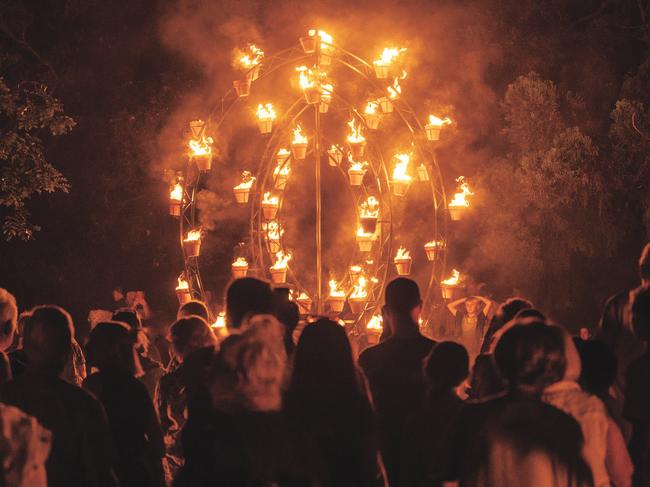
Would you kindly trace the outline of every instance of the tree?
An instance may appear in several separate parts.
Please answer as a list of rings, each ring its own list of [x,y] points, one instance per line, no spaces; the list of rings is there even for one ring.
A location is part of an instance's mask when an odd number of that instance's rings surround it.
[[[31,197],[37,194],[59,191],[69,192],[69,185],[65,177],[47,160],[44,145],[44,139],[47,135],[60,136],[70,131],[75,124],[72,118],[65,115],[62,103],[50,94],[46,85],[36,82],[22,81],[12,88],[0,77],[0,126],[2,130],[0,134],[0,205],[5,209],[0,215],[2,222],[2,230],[6,239],[18,238],[29,240],[40,227],[30,221],[30,213],[26,205]]]

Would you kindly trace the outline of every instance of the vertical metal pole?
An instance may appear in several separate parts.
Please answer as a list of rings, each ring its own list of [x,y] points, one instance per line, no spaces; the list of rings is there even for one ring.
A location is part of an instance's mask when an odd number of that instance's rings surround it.
[[[321,214],[322,210],[321,205],[321,167],[320,134],[320,113],[319,108],[320,102],[314,105],[315,118],[314,153],[315,164],[316,222],[316,307],[318,315],[323,313],[322,284],[322,227]],[[316,35],[316,71],[318,78],[319,88],[320,90],[320,62],[321,40],[317,30]]]

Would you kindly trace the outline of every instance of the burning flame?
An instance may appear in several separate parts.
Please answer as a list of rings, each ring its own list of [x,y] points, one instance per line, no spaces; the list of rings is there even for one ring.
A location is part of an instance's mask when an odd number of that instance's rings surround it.
[[[312,89],[315,87],[317,78],[315,73],[310,69],[303,65],[304,66],[299,66],[295,68],[299,73],[299,81],[300,87],[304,90]]]
[[[248,267],[248,265],[249,265],[245,257],[239,257],[232,263],[232,267],[243,267],[241,268]]]
[[[410,160],[411,155],[404,153],[394,155],[394,159],[398,161],[395,165],[393,171],[393,180],[397,180],[410,182],[412,180],[411,176],[407,174],[408,167]]]
[[[264,56],[264,51],[253,44],[249,44],[247,51],[244,51],[237,49],[235,55],[236,61],[244,70],[248,70],[261,63]]]
[[[296,301],[301,302],[311,301],[311,299],[305,292],[301,292],[297,298],[296,297]]]
[[[379,103],[376,101],[368,101],[365,108],[364,113],[368,115],[373,115],[378,113],[379,107]]]
[[[452,271],[452,276],[445,280],[441,281],[441,284],[447,286],[455,286],[459,284],[460,280],[460,273],[458,270],[454,269]]]
[[[285,254],[281,249],[276,255],[276,260],[271,269],[280,270],[286,269],[289,261],[292,257],[290,253]]]
[[[331,101],[333,90],[333,85],[330,83],[321,83],[320,87],[321,95],[321,99],[324,103],[328,103]]]
[[[259,104],[257,110],[257,117],[261,120],[275,120],[276,116],[276,113],[272,104],[270,103],[264,104],[266,105]]]
[[[441,127],[445,125],[449,125],[453,122],[447,116],[443,119],[438,118],[437,116],[429,114],[429,125],[440,127]]]
[[[395,100],[399,98],[402,92],[402,89],[399,81],[404,79],[408,76],[405,70],[400,77],[394,77],[394,81],[392,86],[388,86],[387,89],[388,96],[391,100]]]
[[[290,172],[291,169],[290,164],[288,161],[284,162],[283,161],[279,161],[274,169],[274,177],[277,177],[279,175],[284,176],[288,176]]]
[[[197,230],[190,230],[187,235],[187,236],[184,241],[187,242],[196,241],[201,239],[201,230],[199,229]]]
[[[226,324],[225,313],[224,311],[221,311],[218,315],[216,320],[212,325],[213,328],[225,328]]]
[[[311,37],[318,35],[321,40],[321,50],[329,50],[332,48],[333,40],[332,36],[326,32],[321,30],[311,29],[308,31],[308,35]]]
[[[280,162],[284,162],[289,156],[291,154],[289,150],[285,148],[280,148],[276,154],[276,160],[277,158]]]
[[[308,138],[302,133],[302,129],[300,123],[293,131],[294,137],[292,141],[292,145],[307,144]]]
[[[268,223],[267,230],[267,238],[270,240],[279,241],[280,237],[284,234],[284,230],[281,226],[277,221],[272,221]]]
[[[210,137],[203,136],[199,139],[191,139],[188,145],[191,151],[191,156],[199,156],[208,155],[212,153],[212,147],[213,139]]]
[[[242,182],[238,185],[234,187],[235,190],[242,189],[250,189],[256,180],[256,178],[248,171],[244,171],[242,174]]]
[[[350,273],[354,275],[358,274],[362,272],[362,267],[359,265],[354,265],[350,266]]]
[[[352,299],[363,299],[367,298],[366,281],[365,277],[361,276],[358,279],[357,284],[352,285],[354,289],[350,297]]]
[[[408,260],[412,257],[410,257],[410,252],[403,247],[400,246],[395,257],[394,261]]]
[[[383,319],[381,315],[373,315],[369,321],[368,320],[367,327],[365,328],[372,330],[383,330]]]
[[[178,277],[177,281],[178,283],[176,289],[178,291],[190,290],[189,289],[189,283],[185,280],[183,276],[179,277]]]
[[[350,166],[349,170],[353,172],[356,172],[361,171],[365,172],[367,166],[367,162],[356,162],[352,160],[352,155],[348,153],[348,157],[350,161]]]
[[[329,290],[330,288],[329,296],[332,297],[343,297],[345,296],[345,292],[341,290],[338,289],[338,284],[336,280],[332,278],[329,282]]]
[[[272,194],[269,192],[265,192],[263,198],[262,204],[264,204],[272,206],[278,206],[279,204],[279,197],[275,196],[269,196]]]
[[[367,200],[361,204],[361,217],[366,218],[377,218],[379,213],[379,201],[373,196],[369,196]]]
[[[352,144],[359,144],[365,142],[365,138],[362,134],[362,127],[360,123],[357,129],[355,125],[354,117],[347,123],[351,130],[351,134],[347,136],[347,141]]]
[[[369,238],[373,236],[373,234],[371,233],[367,233],[364,231],[362,226],[359,226],[358,229],[357,233],[357,237],[362,238]]]
[[[431,241],[425,244],[425,248],[442,248],[444,245],[443,241],[439,240],[437,241]]]
[[[469,202],[466,197],[474,194],[470,189],[468,184],[465,180],[464,176],[461,176],[455,180],[460,183],[459,187],[460,191],[454,194],[452,201],[447,205],[450,207],[469,207]]]
[[[170,200],[174,202],[180,203],[182,201],[183,197],[183,187],[181,183],[177,182],[173,187],[173,188],[170,192]]]
[[[373,61],[373,64],[380,66],[387,66],[392,64],[401,53],[406,51],[406,48],[401,48],[391,47],[389,48],[385,48],[381,54],[380,58]]]

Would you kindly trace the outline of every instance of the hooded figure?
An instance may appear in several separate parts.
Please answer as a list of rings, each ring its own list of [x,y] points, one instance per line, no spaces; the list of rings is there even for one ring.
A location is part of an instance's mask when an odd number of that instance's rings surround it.
[[[581,371],[581,364],[580,357],[571,336],[563,328],[555,327],[563,337],[566,369],[563,379],[545,388],[542,397],[543,401],[558,408],[573,417],[580,425],[584,438],[583,456],[591,469],[595,487],[606,487],[613,483],[619,487],[631,485],[632,465],[621,432],[607,413],[604,405],[600,399],[584,391],[578,383]]]

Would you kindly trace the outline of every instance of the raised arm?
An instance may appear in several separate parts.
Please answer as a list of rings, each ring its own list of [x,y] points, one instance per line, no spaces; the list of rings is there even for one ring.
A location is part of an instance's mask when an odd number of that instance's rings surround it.
[[[462,298],[457,300],[456,300],[447,304],[447,307],[453,316],[457,316],[456,315],[458,311],[458,307],[465,302],[467,298]]]

